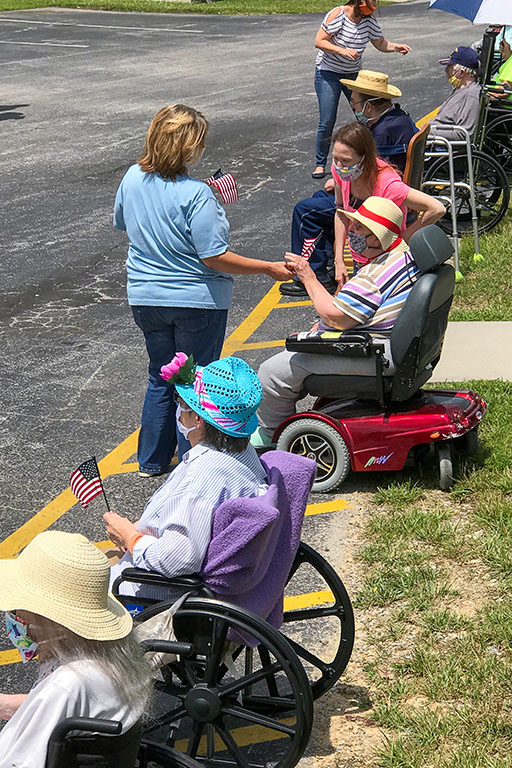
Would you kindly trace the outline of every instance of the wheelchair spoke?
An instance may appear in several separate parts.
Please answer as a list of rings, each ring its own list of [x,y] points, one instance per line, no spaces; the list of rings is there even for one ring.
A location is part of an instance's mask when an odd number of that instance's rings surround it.
[[[151,725],[145,726],[144,729],[144,734],[147,735],[159,730],[161,727],[177,721],[186,716],[187,712],[184,706],[181,706],[176,709],[163,715],[155,717],[151,719]]]
[[[220,688],[219,689],[219,693],[222,697],[236,693],[257,683],[269,676],[283,669],[279,662],[274,662],[271,666],[258,670],[242,677],[235,681]]]
[[[287,641],[291,644],[298,656],[322,671],[325,674],[331,670],[331,666],[329,663],[322,660],[317,656],[287,636]]]
[[[226,729],[217,721],[214,725],[221,738],[230,754],[235,761],[238,768],[251,768],[249,763],[228,730]]]
[[[338,605],[333,605],[331,606],[321,607],[284,612],[283,621],[285,623],[307,620],[305,621],[317,618],[321,618],[333,616],[339,616],[342,620],[344,616],[344,612],[342,607]]]
[[[268,670],[271,666],[271,662],[270,655],[267,648],[260,645],[258,648],[260,659],[264,668]],[[266,677],[266,681],[268,686],[269,692],[271,696],[279,696],[279,694],[274,674],[270,672]]]
[[[207,747],[207,759],[211,760],[214,756],[215,750],[215,733],[213,725],[209,722],[206,727]]]
[[[198,749],[200,744],[201,738],[205,725],[203,722],[197,721],[193,721],[193,734],[189,741],[187,750],[187,754],[192,757],[196,757]]]
[[[224,652],[226,639],[228,630],[228,622],[223,622],[220,630],[215,638],[214,646],[210,655],[208,658],[207,665],[205,672],[205,681],[208,685],[212,685],[216,682],[221,664],[222,658]]]
[[[236,705],[233,705],[222,710],[223,714],[232,716],[270,729],[284,733],[290,736],[294,735],[296,731],[294,727],[290,725],[258,713],[255,713]]]

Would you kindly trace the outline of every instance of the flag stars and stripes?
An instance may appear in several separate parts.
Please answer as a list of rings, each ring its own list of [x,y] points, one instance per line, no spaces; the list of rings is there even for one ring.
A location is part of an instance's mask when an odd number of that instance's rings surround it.
[[[237,185],[235,179],[231,173],[222,173],[221,168],[217,172],[207,179],[205,183],[216,188],[219,192],[224,203],[236,202],[239,198]]]
[[[103,486],[95,458],[91,458],[80,465],[72,474],[69,482],[71,490],[84,509],[89,505],[90,501],[103,492]]]

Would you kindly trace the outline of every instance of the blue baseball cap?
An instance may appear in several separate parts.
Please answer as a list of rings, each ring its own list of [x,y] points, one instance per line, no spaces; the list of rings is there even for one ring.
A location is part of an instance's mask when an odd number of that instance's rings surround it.
[[[459,64],[463,66],[474,70],[478,70],[479,64],[479,60],[477,52],[470,47],[462,46],[458,46],[450,55],[448,58],[439,60],[439,63],[445,66],[452,64]]]

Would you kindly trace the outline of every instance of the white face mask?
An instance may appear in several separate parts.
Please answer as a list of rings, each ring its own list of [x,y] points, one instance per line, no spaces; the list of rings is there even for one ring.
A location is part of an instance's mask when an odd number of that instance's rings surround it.
[[[180,417],[183,412],[192,412],[192,409],[188,408],[184,408],[177,402],[176,409],[176,423],[178,431],[187,439],[190,432],[195,430],[196,428],[195,426],[187,428],[180,422]]]

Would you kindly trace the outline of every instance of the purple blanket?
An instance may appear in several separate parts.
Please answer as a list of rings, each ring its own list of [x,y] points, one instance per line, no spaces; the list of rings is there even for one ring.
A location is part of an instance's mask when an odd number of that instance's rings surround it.
[[[228,500],[219,506],[215,513],[211,540],[201,572],[201,576],[217,597],[252,611],[268,621],[276,628],[281,627],[283,616],[283,591],[300,542],[301,529],[309,493],[315,476],[316,464],[312,460],[282,451],[271,451],[264,454],[261,460],[267,472],[268,492],[263,496]]]

